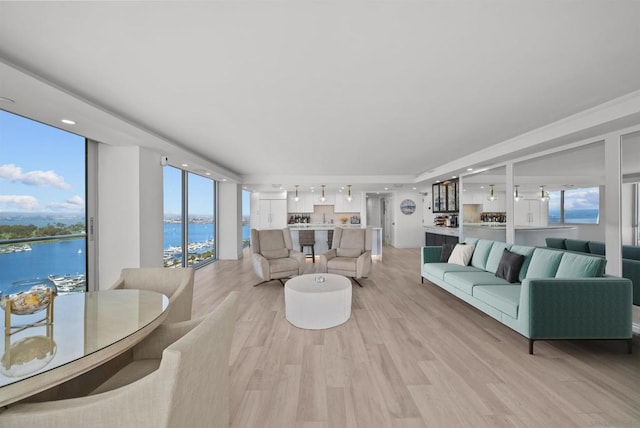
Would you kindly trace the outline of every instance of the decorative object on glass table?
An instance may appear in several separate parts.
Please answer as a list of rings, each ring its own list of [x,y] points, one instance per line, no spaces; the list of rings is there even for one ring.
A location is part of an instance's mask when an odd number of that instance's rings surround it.
[[[53,325],[46,325],[46,335],[37,335],[24,337],[11,345],[11,336],[5,336],[5,351],[0,360],[0,372],[4,375],[10,377],[22,377],[36,372],[46,366],[54,357],[58,348],[52,337],[52,333]]]
[[[14,284],[7,294],[2,296],[0,292],[0,306],[5,312],[5,335],[10,335],[29,327],[53,323],[53,306],[55,297],[57,293],[55,285],[46,283],[41,283],[33,285],[32,281]],[[38,313],[46,309],[46,317],[40,320],[23,324],[12,325],[12,315],[21,316],[30,315]]]
[[[316,283],[318,283],[320,284],[325,282],[325,277],[321,275],[316,275],[314,279]]]

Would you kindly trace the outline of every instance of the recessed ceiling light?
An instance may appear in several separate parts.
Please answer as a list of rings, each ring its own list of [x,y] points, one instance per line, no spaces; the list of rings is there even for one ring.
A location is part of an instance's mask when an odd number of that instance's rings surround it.
[[[388,187],[385,187],[384,190],[388,190]]]
[[[225,182],[228,180],[225,178],[223,178],[222,181]]]
[[[473,168],[467,168],[467,171],[473,171]]]
[[[436,180],[436,183],[440,183],[440,180]]]
[[[76,123],[75,121],[68,119],[62,119],[61,122],[68,125],[75,125]]]
[[[181,164],[182,167],[188,167],[189,165],[185,163]]]
[[[210,172],[206,172],[205,175],[209,176],[212,174]]]
[[[454,179],[458,177],[454,175],[453,177],[452,175],[452,179]]]
[[[411,188],[414,190],[417,190],[417,188],[415,187]]]
[[[7,97],[0,97],[0,102],[13,104],[14,102],[15,104],[15,100],[12,99]]]

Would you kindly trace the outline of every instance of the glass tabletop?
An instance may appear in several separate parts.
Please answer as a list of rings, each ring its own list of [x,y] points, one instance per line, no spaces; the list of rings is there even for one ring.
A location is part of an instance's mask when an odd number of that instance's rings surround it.
[[[25,328],[10,335],[5,334],[0,343],[0,403],[9,402],[9,389],[21,383],[28,383],[35,378],[50,377],[46,383],[55,385],[57,381],[51,373],[65,365],[65,374],[60,377],[62,381],[88,370],[88,364],[82,364],[82,360],[92,355],[101,354],[100,359],[105,360],[116,355],[136,343],[152,330],[147,328],[154,324],[153,328],[159,324],[168,305],[168,297],[150,290],[126,290],[110,290],[62,295],[55,297],[53,307],[53,323]],[[35,314],[27,315],[11,315],[11,326],[30,324],[46,318],[46,310]],[[140,332],[146,328],[150,331],[123,346],[114,346]],[[0,309],[0,331],[5,332],[5,313]],[[110,347],[115,348],[112,355],[105,351]],[[29,386],[25,384],[20,386],[21,391]]]

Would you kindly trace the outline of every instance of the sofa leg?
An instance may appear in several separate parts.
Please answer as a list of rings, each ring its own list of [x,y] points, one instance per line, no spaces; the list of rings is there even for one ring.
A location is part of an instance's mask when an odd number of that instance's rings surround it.
[[[532,355],[533,355],[534,341],[533,339],[529,339],[529,354]]]
[[[355,278],[352,279],[359,285],[359,286],[363,288],[363,285]]]
[[[627,348],[628,354],[632,354],[632,338],[628,338],[630,339],[627,339]]]
[[[423,285],[424,281],[424,277],[421,276],[421,282]]]
[[[269,279],[271,280],[266,280],[254,285],[254,287],[256,287],[263,284],[273,281],[273,279]]]

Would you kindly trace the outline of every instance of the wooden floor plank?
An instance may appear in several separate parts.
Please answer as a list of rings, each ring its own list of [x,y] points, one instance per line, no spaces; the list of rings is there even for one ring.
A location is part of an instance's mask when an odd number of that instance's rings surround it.
[[[612,341],[576,341],[536,342],[536,355],[529,355],[525,338],[435,285],[419,280],[419,249],[398,249],[384,246],[384,260],[375,260],[372,273],[363,283],[364,287],[353,286],[352,319],[332,329],[314,331],[296,328],[286,321],[282,285],[277,281],[253,287],[260,280],[254,275],[249,252],[239,261],[219,261],[196,271],[193,316],[204,315],[214,308],[233,289],[241,294],[230,360],[231,406],[232,427],[328,427],[332,428],[417,427],[640,427],[640,338],[634,335],[634,354],[627,355],[623,344]],[[311,273],[318,266],[307,260],[304,272]]]

